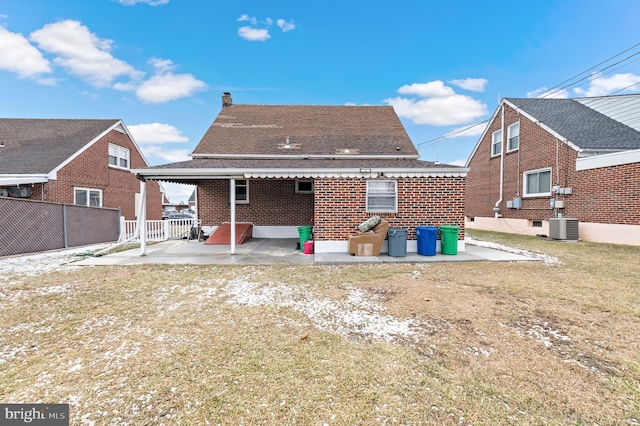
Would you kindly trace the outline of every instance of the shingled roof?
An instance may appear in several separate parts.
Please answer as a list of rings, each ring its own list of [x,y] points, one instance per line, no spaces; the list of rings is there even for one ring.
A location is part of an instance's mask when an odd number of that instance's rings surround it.
[[[388,106],[319,106],[297,105],[237,105],[225,105],[192,154],[194,158],[232,156],[248,158],[266,156],[291,156],[310,155],[323,156],[346,155],[391,156],[398,158],[418,158],[418,153],[392,107]]]
[[[44,174],[49,173],[97,137],[120,121],[115,119],[0,119],[0,174],[4,175],[19,174]]]
[[[588,99],[581,99],[581,102],[573,99],[542,99],[520,98],[505,98],[506,101],[514,105],[537,120],[550,128],[579,148],[586,150],[624,150],[640,148],[640,132],[589,107]]]

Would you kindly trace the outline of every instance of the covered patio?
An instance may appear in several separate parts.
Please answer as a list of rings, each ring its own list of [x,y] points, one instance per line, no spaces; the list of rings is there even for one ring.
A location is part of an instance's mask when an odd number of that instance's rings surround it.
[[[146,256],[140,256],[140,249],[136,248],[99,257],[89,257],[73,265],[117,265],[166,264],[201,265],[296,265],[328,264],[401,263],[455,262],[478,261],[534,261],[539,259],[519,254],[467,244],[467,250],[456,255],[443,255],[438,253],[434,256],[425,256],[409,252],[405,257],[393,257],[383,253],[378,256],[354,256],[344,252],[305,254],[296,249],[296,239],[250,239],[246,243],[236,246],[236,254],[229,254],[229,245],[205,245],[201,242],[182,240],[170,240],[155,244],[151,244],[146,247]]]

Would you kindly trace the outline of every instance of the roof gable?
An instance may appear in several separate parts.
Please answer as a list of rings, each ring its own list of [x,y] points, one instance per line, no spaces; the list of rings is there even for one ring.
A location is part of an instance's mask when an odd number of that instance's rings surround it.
[[[119,120],[112,119],[106,120],[45,119],[0,119],[0,145],[5,144],[0,150],[0,169],[3,175],[20,174],[47,174],[66,162],[98,137],[113,128],[119,131],[124,130]]]
[[[506,98],[504,99],[531,116],[537,121],[545,125],[582,150],[623,150],[640,148],[640,132],[590,107],[588,102],[571,99]]]
[[[309,106],[287,105],[238,105],[224,106],[192,154],[193,158],[204,157],[231,157],[248,158],[317,156],[330,157],[341,156],[391,156],[399,158],[418,158],[418,153],[392,107],[388,106]]]

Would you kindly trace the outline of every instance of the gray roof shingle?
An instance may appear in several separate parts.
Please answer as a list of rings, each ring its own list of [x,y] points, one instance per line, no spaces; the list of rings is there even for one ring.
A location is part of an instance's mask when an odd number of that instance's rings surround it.
[[[194,151],[194,156],[205,154],[222,155],[227,154],[248,156],[255,155],[335,155],[348,149],[351,154],[369,155],[418,156],[417,151],[392,107],[388,106],[319,106],[297,105],[247,105],[237,104],[223,108]],[[290,148],[283,148],[288,137],[290,142]]]
[[[0,174],[47,174],[95,138],[119,121],[115,119],[0,119],[0,140],[5,146],[0,149]]]
[[[504,98],[522,110],[550,128],[580,148],[587,150],[596,150],[600,149],[617,150],[636,149],[640,148],[640,132],[595,110],[580,102],[570,99],[543,99],[521,98]]]

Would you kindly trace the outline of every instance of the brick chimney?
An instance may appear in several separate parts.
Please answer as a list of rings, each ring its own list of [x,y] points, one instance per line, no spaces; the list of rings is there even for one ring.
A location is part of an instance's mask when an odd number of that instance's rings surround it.
[[[230,92],[223,92],[222,101],[222,106],[225,107],[230,106],[232,105],[232,101],[231,94]]]

